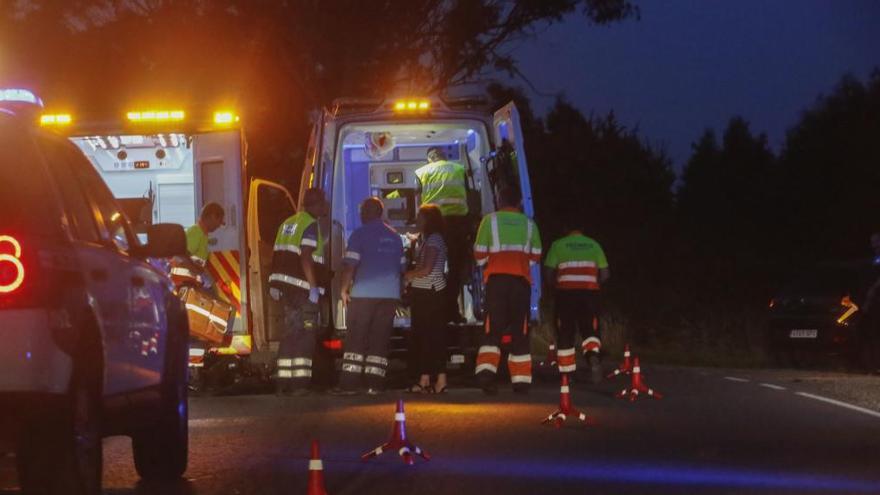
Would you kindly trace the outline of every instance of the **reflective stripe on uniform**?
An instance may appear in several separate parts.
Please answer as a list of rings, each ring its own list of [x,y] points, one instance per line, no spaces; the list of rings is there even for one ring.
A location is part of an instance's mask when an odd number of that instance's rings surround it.
[[[364,357],[362,354],[350,352],[345,352],[343,355],[343,359],[346,360],[358,362],[362,362],[364,361]]]
[[[369,363],[378,364],[383,366],[387,366],[388,364],[388,359],[380,356],[370,355],[366,357],[366,362]]]
[[[344,258],[346,258],[358,261],[362,258],[361,257],[359,253],[352,251],[346,251],[344,255]]]
[[[558,277],[558,282],[593,282],[593,283],[597,282],[597,277],[590,275],[562,275]]]
[[[512,383],[531,383],[532,359],[530,354],[517,355],[511,354],[508,357],[508,366],[510,373]]]
[[[277,374],[279,378],[292,378],[292,371],[290,370],[284,369],[286,370],[278,370]]]
[[[292,371],[292,374],[294,378],[300,378],[311,377],[312,373],[311,369],[296,369]]]
[[[292,252],[296,254],[301,254],[301,250],[298,246],[290,244],[277,244],[273,247],[275,251],[283,251]]]
[[[476,364],[475,373],[479,373],[482,371],[487,371],[493,373],[497,373],[497,370],[500,359],[500,348],[496,346],[481,346],[478,352]]]
[[[288,368],[293,366],[293,360],[288,358],[284,358],[286,359],[278,359],[277,362],[277,366],[283,368]]]
[[[306,281],[291,276],[278,273],[274,273],[269,276],[269,281],[272,282],[272,281],[284,283],[307,290],[310,290],[311,288],[310,284]],[[324,289],[319,286],[319,293],[324,295]]]
[[[370,374],[382,377],[385,377],[387,371],[383,368],[374,366],[367,366],[363,369],[365,374]]]
[[[566,262],[559,263],[557,269],[562,270],[568,268],[583,268],[585,267],[594,268],[597,266],[595,262],[591,261],[570,261]]]
[[[355,373],[360,374],[363,370],[363,366],[354,364],[347,363],[343,363],[342,366],[342,371],[344,372]]]

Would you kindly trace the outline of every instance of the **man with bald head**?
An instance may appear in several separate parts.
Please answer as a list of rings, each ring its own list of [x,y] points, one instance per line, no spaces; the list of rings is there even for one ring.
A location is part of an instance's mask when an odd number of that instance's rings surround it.
[[[345,342],[339,387],[332,392],[341,395],[351,395],[356,393],[363,383],[368,394],[374,395],[382,392],[388,363],[387,354],[395,313],[400,300],[401,276],[406,267],[406,261],[400,236],[382,220],[383,204],[378,198],[370,197],[361,204],[360,213],[362,225],[353,232],[346,248],[343,260],[344,268],[342,275],[342,299],[346,307],[346,324],[348,332]]]

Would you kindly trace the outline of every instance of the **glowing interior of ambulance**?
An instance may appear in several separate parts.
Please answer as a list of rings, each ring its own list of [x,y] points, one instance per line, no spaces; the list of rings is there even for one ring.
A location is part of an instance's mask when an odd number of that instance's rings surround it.
[[[493,200],[490,188],[482,186],[486,183],[481,157],[489,155],[490,149],[485,123],[475,120],[435,120],[426,122],[351,123],[341,127],[333,177],[332,214],[334,252],[332,257],[336,271],[341,260],[341,247],[355,229],[360,225],[359,204],[370,195],[380,198],[384,203],[386,221],[402,235],[417,231],[415,222],[418,209],[418,184],[415,171],[426,164],[427,150],[432,147],[440,147],[450,160],[460,162],[468,171],[468,188],[477,193],[471,203],[472,214],[479,215],[483,212],[492,210]],[[463,294],[464,316],[470,323],[475,321],[470,302],[470,295],[466,289]],[[343,308],[337,304],[337,327],[344,327]],[[409,322],[405,314],[400,314],[394,326],[408,326]],[[404,235],[404,243],[409,244]]]

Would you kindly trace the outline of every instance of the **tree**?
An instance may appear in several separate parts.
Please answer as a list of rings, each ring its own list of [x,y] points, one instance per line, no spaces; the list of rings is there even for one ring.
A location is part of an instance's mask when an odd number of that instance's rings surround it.
[[[865,83],[851,76],[843,77],[831,94],[818,99],[812,107],[804,112],[798,124],[789,131],[782,155],[779,188],[781,204],[777,214],[794,255],[803,262],[809,263],[821,260],[864,257],[868,255],[867,237],[880,229],[876,213],[880,208],[880,128],[880,71],[875,71]]]
[[[14,2],[9,9],[0,9],[0,46],[5,47],[5,75],[34,85],[52,103],[73,108],[79,116],[89,112],[105,116],[133,104],[144,104],[145,94],[164,104],[223,103],[237,106],[245,115],[252,138],[253,163],[258,167],[277,162],[287,165],[292,158],[298,164],[307,131],[307,113],[339,96],[383,97],[394,92],[416,93],[438,92],[454,84],[473,81],[498,68],[516,75],[516,64],[503,49],[509,41],[530,34],[535,27],[579,12],[589,23],[604,24],[638,15],[637,9],[627,0],[343,0],[246,1],[242,0],[31,0]]]

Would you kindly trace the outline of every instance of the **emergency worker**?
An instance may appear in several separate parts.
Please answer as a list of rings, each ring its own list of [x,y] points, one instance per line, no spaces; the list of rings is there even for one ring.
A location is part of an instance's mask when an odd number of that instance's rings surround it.
[[[225,211],[219,204],[212,202],[203,206],[198,222],[185,230],[186,236],[188,256],[176,256],[170,261],[169,272],[176,287],[192,286],[210,290],[213,283],[205,269],[210,252],[208,235],[221,227],[224,223]]]
[[[499,192],[500,210],[485,216],[480,223],[474,248],[475,261],[482,267],[486,286],[487,332],[482,338],[477,358],[476,374],[481,387],[487,395],[497,394],[496,376],[501,356],[500,342],[503,334],[509,334],[511,338],[508,359],[508,366],[514,392],[527,393],[532,380],[529,329],[528,323],[531,289],[530,265],[537,263],[541,260],[541,242],[538,229],[534,222],[520,211],[521,194],[517,189],[506,187]]]
[[[338,395],[354,395],[364,381],[369,395],[374,395],[382,392],[388,365],[387,355],[394,318],[400,299],[401,277],[406,267],[406,261],[400,236],[382,220],[383,204],[378,198],[370,197],[363,202],[360,209],[362,225],[353,232],[347,245],[343,260],[344,267],[341,280],[342,299],[347,309],[346,313],[348,333],[344,345],[342,367],[340,373],[339,387],[330,392]]]
[[[277,375],[276,390],[278,394],[306,395],[312,375],[312,360],[315,349],[319,324],[319,297],[325,291],[321,284],[324,278],[324,239],[318,220],[328,209],[323,191],[312,188],[306,191],[304,197],[304,209],[284,221],[278,230],[274,246],[271,274],[269,278],[270,296],[282,304],[286,332],[280,343],[277,359]]]
[[[463,279],[463,274],[468,265],[471,225],[467,200],[466,169],[461,163],[448,160],[446,155],[439,147],[430,147],[427,151],[427,159],[428,163],[415,171],[420,185],[420,205],[433,204],[439,206],[446,228],[445,234],[448,251],[447,307],[450,321],[463,322],[457,303]]]
[[[591,368],[591,378],[594,384],[602,380],[600,357],[601,343],[599,329],[599,296],[601,284],[605,283],[610,277],[610,270],[604,251],[598,242],[584,235],[582,230],[569,228],[567,235],[553,242],[545,260],[546,280],[555,290],[555,306],[557,322],[557,359],[560,373],[574,373],[576,369],[575,339],[578,332],[583,339],[581,349]]]

